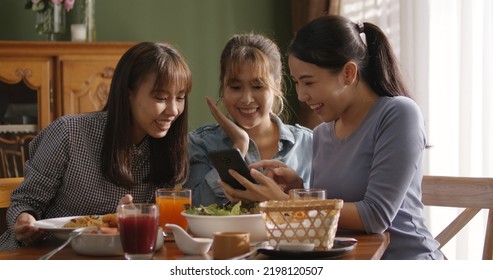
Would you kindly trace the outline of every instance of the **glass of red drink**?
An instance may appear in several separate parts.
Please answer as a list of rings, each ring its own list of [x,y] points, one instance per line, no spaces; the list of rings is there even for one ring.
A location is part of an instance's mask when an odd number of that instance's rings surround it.
[[[155,204],[149,204],[144,203],[140,204],[129,204],[119,205],[117,209],[120,237],[125,258],[129,260],[150,259],[152,258],[155,250],[159,217],[159,207]]]

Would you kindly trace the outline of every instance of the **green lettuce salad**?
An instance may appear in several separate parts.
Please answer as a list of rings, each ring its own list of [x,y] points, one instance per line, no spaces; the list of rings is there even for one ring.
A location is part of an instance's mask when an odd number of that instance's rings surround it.
[[[220,216],[241,215],[250,214],[254,214],[256,206],[249,205],[246,207],[242,207],[242,202],[240,201],[234,205],[218,206],[217,204],[213,204],[206,206],[200,205],[200,207],[188,207],[185,211],[185,213],[193,215],[197,215]]]

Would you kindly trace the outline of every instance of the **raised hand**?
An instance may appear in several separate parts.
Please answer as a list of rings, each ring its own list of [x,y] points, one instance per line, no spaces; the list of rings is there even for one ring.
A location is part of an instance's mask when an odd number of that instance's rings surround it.
[[[211,97],[206,96],[206,101],[214,118],[215,118],[218,123],[234,143],[234,148],[239,150],[243,158],[247,155],[249,140],[249,136],[246,131],[237,125],[220,111],[217,107],[215,103],[209,98]]]

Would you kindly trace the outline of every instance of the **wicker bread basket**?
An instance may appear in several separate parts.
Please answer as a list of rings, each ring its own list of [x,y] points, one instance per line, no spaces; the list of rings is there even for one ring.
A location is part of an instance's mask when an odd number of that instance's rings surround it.
[[[297,200],[275,201],[267,201],[260,203],[259,208],[263,216],[268,237],[270,244],[278,249],[280,243],[284,242],[293,243],[313,243],[315,246],[314,251],[325,251],[332,248],[337,228],[340,211],[343,205],[343,200],[337,199],[329,199],[327,200]]]

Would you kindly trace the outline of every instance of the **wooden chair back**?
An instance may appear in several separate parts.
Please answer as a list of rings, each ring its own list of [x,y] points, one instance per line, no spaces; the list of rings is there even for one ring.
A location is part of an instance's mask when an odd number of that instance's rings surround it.
[[[18,167],[21,163],[21,154],[19,144],[19,138],[13,139],[9,139],[0,137],[0,158],[2,173],[2,177],[19,177],[19,171]]]
[[[28,148],[30,141],[36,136],[28,134],[20,137],[18,136],[14,139],[7,139],[0,136],[0,178],[23,177],[24,175],[24,163],[29,157]]]
[[[7,229],[6,220],[6,212],[10,204],[11,192],[20,185],[24,178],[22,177],[15,178],[0,178],[0,235]]]
[[[442,176],[424,176],[422,183],[422,200],[424,205],[433,206],[439,206],[465,208],[444,230],[435,237],[440,243],[440,249],[449,241],[482,209],[488,209],[488,215],[483,249],[482,259],[489,260],[493,260],[493,178],[452,177]]]
[[[19,141],[21,156],[22,162],[25,163],[25,161],[29,159],[29,146],[30,142],[34,139],[35,135],[29,134],[22,136]]]

